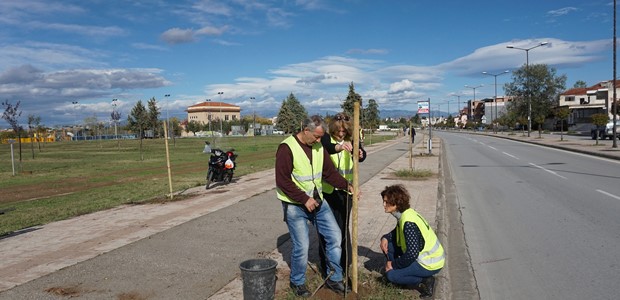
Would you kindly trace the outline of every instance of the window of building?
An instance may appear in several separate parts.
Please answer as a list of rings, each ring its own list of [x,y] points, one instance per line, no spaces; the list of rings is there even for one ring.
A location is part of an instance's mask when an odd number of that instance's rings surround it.
[[[225,116],[225,121],[229,121],[229,115],[225,115],[224,118]]]
[[[565,96],[565,101],[567,102],[571,102],[575,101],[575,97],[573,96],[567,96],[566,98]]]

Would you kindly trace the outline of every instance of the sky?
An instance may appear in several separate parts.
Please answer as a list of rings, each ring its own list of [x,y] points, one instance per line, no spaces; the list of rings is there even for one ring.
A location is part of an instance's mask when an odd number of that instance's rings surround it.
[[[0,100],[15,104],[20,100],[21,124],[26,124],[28,115],[41,116],[41,124],[49,126],[76,124],[91,116],[102,122],[109,122],[112,109],[118,109],[123,120],[139,100],[157,99],[163,117],[187,118],[186,107],[211,99],[241,106],[241,116],[255,113],[263,117],[273,117],[288,94],[293,93],[309,113],[337,113],[352,82],[365,103],[373,98],[381,110],[416,111],[418,101],[430,99],[433,108],[456,113],[458,105],[474,98],[494,97],[496,78],[498,96],[503,95],[503,84],[511,81],[511,73],[494,76],[481,73],[497,74],[523,67],[528,53],[530,64],[546,64],[567,77],[567,90],[580,80],[590,85],[613,79],[613,0],[523,0],[519,1],[485,0],[468,1],[456,0],[433,1],[429,0],[268,0],[262,1],[240,0],[134,0],[0,0]],[[524,49],[548,43],[528,51],[506,48],[510,45]],[[2,120],[0,129],[9,125]]]

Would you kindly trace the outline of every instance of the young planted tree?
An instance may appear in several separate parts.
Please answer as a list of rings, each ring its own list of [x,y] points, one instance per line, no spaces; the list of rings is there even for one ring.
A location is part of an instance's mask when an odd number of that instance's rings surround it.
[[[539,126],[537,126],[538,128],[539,138],[542,138],[542,129],[545,119],[545,115],[541,114],[536,114],[534,118],[535,123]]]
[[[568,117],[570,114],[570,109],[566,107],[563,107],[556,110],[555,115],[560,121],[561,135],[561,141],[563,141],[563,128],[564,122]]]
[[[592,119],[592,123],[596,126],[597,129],[601,127],[606,125],[609,119],[607,114],[605,113],[601,113],[597,114],[593,114],[591,117]],[[596,145],[600,144],[599,143],[599,137],[598,130],[596,130],[596,135],[595,133],[596,139]]]
[[[17,101],[15,105],[13,105],[6,99],[2,104],[5,109],[2,118],[9,124],[16,134],[18,139],[19,149],[19,156],[20,168],[21,170],[22,155],[22,151],[21,136],[23,129],[19,124],[19,118],[22,112],[19,108],[20,104],[20,101]]]
[[[140,145],[139,143],[140,153],[140,159],[144,161],[143,150],[143,143],[144,131],[148,128],[149,124],[148,113],[141,100],[139,100],[136,105],[132,108],[131,112],[127,120],[127,128],[132,131],[139,133]]]
[[[36,116],[32,114],[31,114],[29,115],[28,116],[28,122],[29,134],[31,138],[30,142],[31,146],[32,159],[34,160],[35,159],[34,150],[34,143],[35,137],[38,141],[38,139],[36,136],[36,131],[33,129],[36,129],[39,125],[41,120],[40,116]]]

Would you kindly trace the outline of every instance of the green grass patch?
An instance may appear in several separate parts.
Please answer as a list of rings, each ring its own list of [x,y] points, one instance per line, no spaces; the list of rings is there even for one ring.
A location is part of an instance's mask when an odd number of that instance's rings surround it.
[[[394,174],[396,177],[408,179],[422,179],[427,178],[432,176],[433,174],[430,170],[426,169],[401,169],[395,171]]]
[[[10,145],[0,144],[0,210],[14,209],[0,216],[0,236],[14,231],[115,207],[120,205],[162,201],[169,192],[165,145],[165,139],[142,140],[142,154],[139,140],[79,141],[42,143],[40,151],[35,144],[34,159],[29,144],[22,145],[22,161],[19,163],[19,146],[14,144],[14,151],[16,175],[12,174]],[[254,137],[190,138],[168,140],[172,178],[172,188],[174,192],[205,184],[209,155],[202,153],[205,140],[210,141],[212,146],[227,150],[233,147],[238,155],[235,177],[274,168],[276,149],[286,136],[258,136]],[[394,138],[394,135],[373,135],[371,140],[367,135],[365,143],[377,143]]]

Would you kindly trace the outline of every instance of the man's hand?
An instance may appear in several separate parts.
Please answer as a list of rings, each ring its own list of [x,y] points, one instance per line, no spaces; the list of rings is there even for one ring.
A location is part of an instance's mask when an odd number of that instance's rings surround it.
[[[320,206],[320,205],[314,198],[310,198],[306,201],[305,205],[306,209],[310,212],[312,212]]]

